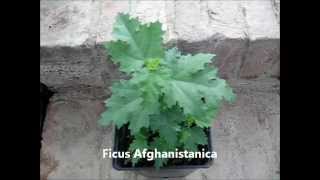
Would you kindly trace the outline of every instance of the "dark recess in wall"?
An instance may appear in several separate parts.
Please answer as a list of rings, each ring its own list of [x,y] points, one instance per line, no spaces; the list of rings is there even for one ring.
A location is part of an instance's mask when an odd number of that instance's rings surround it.
[[[40,149],[41,147],[42,134],[43,126],[45,119],[47,108],[49,101],[50,98],[53,94],[53,92],[49,90],[47,86],[40,82]]]

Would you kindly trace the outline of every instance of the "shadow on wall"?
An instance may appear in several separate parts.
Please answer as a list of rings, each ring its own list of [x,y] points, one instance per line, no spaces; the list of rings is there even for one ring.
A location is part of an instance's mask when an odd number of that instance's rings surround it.
[[[40,82],[40,149],[41,147],[42,134],[43,126],[44,122],[47,109],[47,108],[49,101],[50,97],[52,97],[53,93],[53,92],[49,90],[47,86]]]

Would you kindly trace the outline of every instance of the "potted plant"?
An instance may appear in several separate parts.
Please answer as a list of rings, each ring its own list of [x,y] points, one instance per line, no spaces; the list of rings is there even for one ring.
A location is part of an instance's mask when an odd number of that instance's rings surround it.
[[[113,29],[114,40],[106,43],[105,47],[113,62],[119,65],[119,69],[130,77],[130,79],[117,81],[111,87],[112,96],[106,100],[107,110],[101,114],[100,124],[104,126],[114,123],[116,127],[113,151],[120,152],[129,151],[132,155],[137,151],[146,153],[151,152],[174,152],[179,155],[179,152],[212,152],[210,128],[224,99],[231,102],[235,99],[235,95],[225,80],[221,79],[217,76],[217,68],[210,65],[215,55],[202,53],[194,55],[180,53],[177,48],[165,49],[163,43],[163,32],[160,22],[155,22],[143,24],[136,18],[132,18],[127,14],[120,13],[117,17]],[[184,176],[199,168],[209,167],[212,162],[212,158],[199,158],[180,156],[174,158],[159,156],[152,160],[145,158],[131,156],[127,158],[113,158],[113,167],[119,170],[134,170],[146,176],[155,177],[179,177]]]

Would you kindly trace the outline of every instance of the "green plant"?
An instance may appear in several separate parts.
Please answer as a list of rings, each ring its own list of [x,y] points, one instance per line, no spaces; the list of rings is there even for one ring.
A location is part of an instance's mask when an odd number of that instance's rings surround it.
[[[141,24],[136,18],[131,18],[126,14],[119,14],[114,25],[113,32],[113,36],[115,40],[108,42],[105,46],[108,52],[111,56],[113,62],[120,65],[120,70],[132,78],[128,80],[121,80],[113,84],[111,88],[112,95],[106,102],[107,111],[105,111],[99,121],[101,125],[108,125],[112,122],[119,128],[128,123],[130,132],[134,139],[130,146],[129,151],[146,148],[150,150],[156,148],[160,151],[168,151],[177,149],[184,149],[192,151],[196,151],[199,144],[203,145],[207,143],[207,137],[203,130],[205,128],[210,127],[217,113],[223,99],[229,101],[234,100],[235,96],[231,89],[225,81],[217,76],[217,68],[208,65],[213,59],[215,55],[209,54],[184,55],[179,52],[177,48],[164,49],[162,37],[164,33],[161,29],[161,24],[157,22],[146,24]],[[161,167],[167,163],[168,159],[155,159],[155,167]],[[137,163],[140,159],[132,159],[133,165]]]

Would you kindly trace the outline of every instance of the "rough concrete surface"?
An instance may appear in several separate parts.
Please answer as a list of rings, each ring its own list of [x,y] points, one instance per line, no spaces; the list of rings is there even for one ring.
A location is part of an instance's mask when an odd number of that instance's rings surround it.
[[[277,7],[277,1],[262,0],[258,1],[253,0],[223,1],[191,1],[187,0],[183,1],[139,1],[135,0],[129,1],[122,0],[118,1],[110,0],[102,0],[92,1],[88,0],[80,1],[61,0],[57,1],[49,0],[42,0],[40,3],[41,46],[79,46],[84,44],[97,43],[102,43],[111,39],[112,24],[114,23],[115,17],[119,12],[127,12],[145,22],[155,21],[158,20],[164,24],[164,30],[168,30],[164,40],[168,41],[178,38],[182,40],[191,41],[195,41],[204,40],[218,33],[224,34],[228,38],[248,38],[252,40],[266,38],[279,38],[279,25],[277,22],[274,7]]]
[[[237,101],[233,104],[225,104],[221,110],[218,117],[213,125],[213,134],[212,134],[214,150],[218,152],[218,158],[209,169],[201,169],[182,179],[186,180],[237,179],[279,179],[280,167],[280,106],[280,82],[276,79],[265,78],[254,80],[229,80],[237,95]],[[111,160],[107,159],[102,159],[102,148],[112,147],[112,126],[104,128],[98,126],[97,122],[99,115],[104,109],[103,101],[107,95],[102,89],[98,90],[88,90],[84,87],[75,90],[73,89],[63,91],[54,95],[50,102],[48,113],[44,126],[41,156],[41,174],[42,180],[49,179],[102,179],[115,180],[119,179],[138,180],[145,180],[146,178],[131,172],[115,171],[111,165]]]
[[[253,0],[197,1],[193,0],[177,1],[139,1],[133,0],[129,1],[121,0],[117,1],[111,0],[83,0],[79,1],[61,0],[41,0],[40,5],[40,66],[41,81],[50,87],[57,88],[68,86],[88,85],[98,87],[107,87],[112,80],[119,78],[119,74],[114,68],[102,47],[103,43],[112,39],[111,36],[112,26],[118,12],[127,12],[145,22],[149,22],[158,20],[163,23],[163,29],[167,31],[164,37],[167,46],[177,45],[185,53],[205,52],[217,54],[216,63],[220,70],[220,75],[225,78],[239,78],[280,77],[280,57],[280,45],[279,20],[280,0]]]

